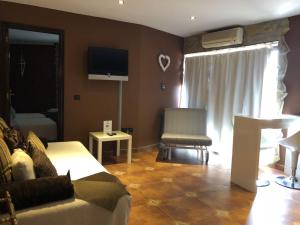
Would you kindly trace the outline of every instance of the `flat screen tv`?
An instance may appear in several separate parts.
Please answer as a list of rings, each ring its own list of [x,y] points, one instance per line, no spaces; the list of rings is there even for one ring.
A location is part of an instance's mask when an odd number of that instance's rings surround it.
[[[88,78],[91,80],[111,80],[124,81],[128,81],[128,50],[97,47],[88,47]]]

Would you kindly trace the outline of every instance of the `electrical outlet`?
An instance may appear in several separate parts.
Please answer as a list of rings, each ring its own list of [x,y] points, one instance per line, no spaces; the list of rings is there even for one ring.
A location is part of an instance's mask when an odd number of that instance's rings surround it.
[[[128,134],[133,133],[133,128],[121,128],[121,131],[126,133],[130,133]]]
[[[80,99],[80,95],[79,94],[75,94],[73,97],[73,99],[79,101]]]

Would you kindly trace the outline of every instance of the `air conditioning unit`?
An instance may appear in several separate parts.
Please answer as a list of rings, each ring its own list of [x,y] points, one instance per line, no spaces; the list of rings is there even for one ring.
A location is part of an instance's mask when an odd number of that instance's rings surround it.
[[[203,48],[213,48],[229,46],[233,45],[242,44],[243,42],[243,28],[239,27],[235,28],[234,28],[226,30],[208,33],[202,35],[202,44]]]

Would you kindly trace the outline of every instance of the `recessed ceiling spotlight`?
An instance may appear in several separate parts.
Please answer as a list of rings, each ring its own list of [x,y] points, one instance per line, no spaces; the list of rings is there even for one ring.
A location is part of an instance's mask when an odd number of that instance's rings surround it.
[[[119,5],[123,5],[125,2],[125,0],[119,0]]]
[[[191,16],[190,18],[192,21],[196,19],[196,17],[195,16]]]

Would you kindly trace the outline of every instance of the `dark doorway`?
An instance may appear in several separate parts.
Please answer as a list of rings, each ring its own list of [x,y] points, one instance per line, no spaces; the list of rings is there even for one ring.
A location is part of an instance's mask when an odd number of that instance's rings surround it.
[[[1,91],[2,98],[6,103],[4,106],[0,105],[1,114],[10,125],[19,129],[26,135],[29,130],[33,130],[38,136],[45,138],[51,141],[63,140],[63,43],[63,31],[57,30],[6,23],[1,23],[3,41],[6,41],[6,48],[1,49],[3,55],[1,60],[5,68],[1,73],[0,82],[5,82],[5,91]],[[7,50],[9,54],[9,58],[5,61],[5,53]]]

